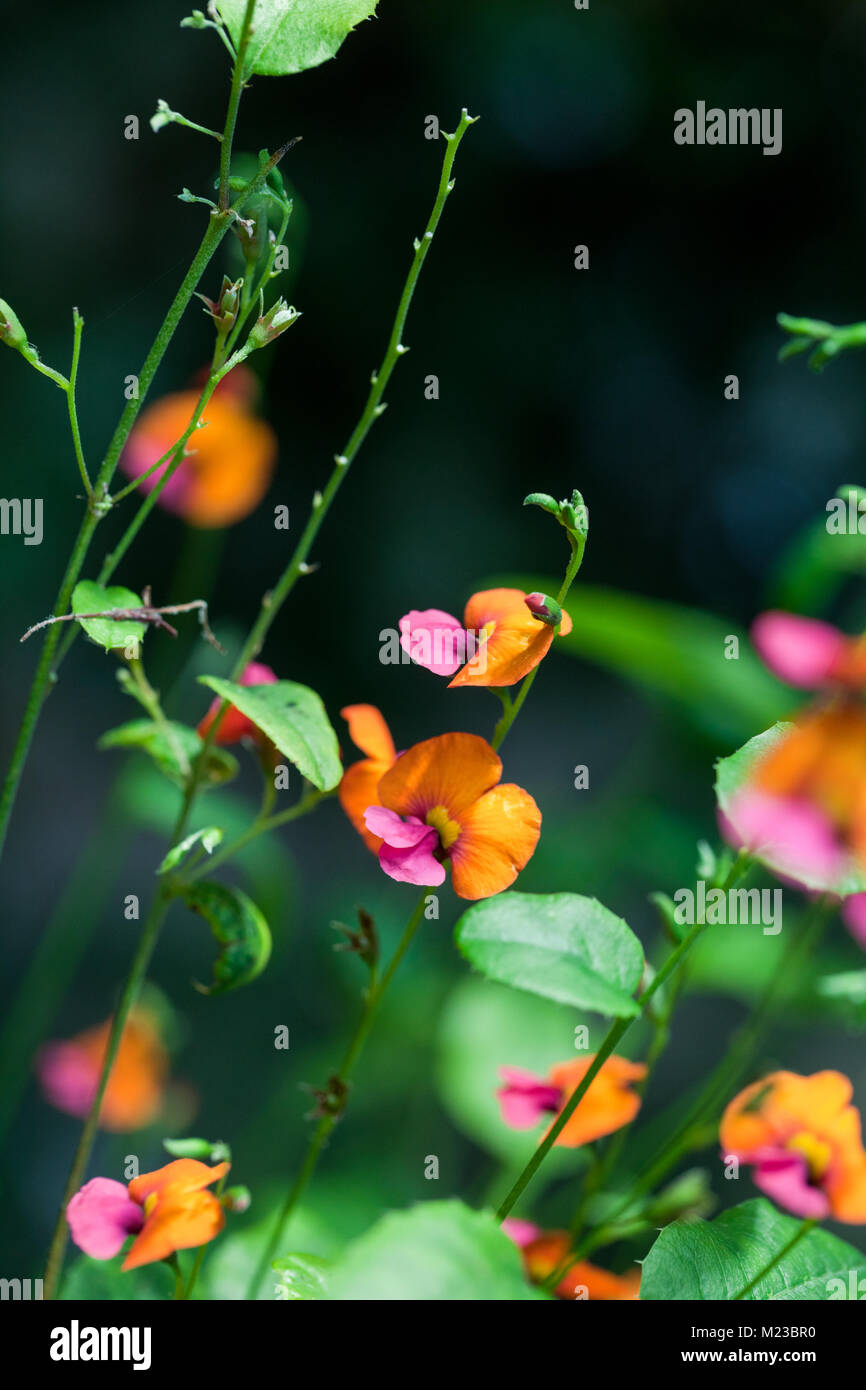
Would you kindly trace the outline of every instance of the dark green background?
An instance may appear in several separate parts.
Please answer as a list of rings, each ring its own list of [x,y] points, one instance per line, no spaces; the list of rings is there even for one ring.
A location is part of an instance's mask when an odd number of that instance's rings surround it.
[[[264,410],[280,434],[280,469],[265,505],[224,537],[187,535],[176,518],[156,514],[116,578],[163,601],[210,595],[213,623],[229,643],[249,625],[361,408],[370,371],[380,359],[409,255],[429,211],[444,146],[423,138],[428,113],[452,129],[464,104],[483,118],[460,149],[456,185],[417,296],[384,416],[348,479],[313,555],[320,566],[279,617],[263,656],[279,673],[320,691],[351,755],[337,711],[345,702],[376,701],[387,714],[399,747],[456,727],[489,734],[497,707],[485,691],[452,692],[425,671],[379,664],[379,633],[413,605],[459,611],[467,595],[498,574],[557,576],[566,554],[554,522],[519,505],[528,490],[584,491],[593,523],[582,580],[706,610],[738,633],[767,599],[790,541],[819,517],[838,482],[863,480],[863,362],[842,359],[821,378],[777,361],[779,309],[847,322],[862,315],[866,10],[856,3],[609,3],[578,14],[568,0],[446,0],[435,5],[382,1],[379,18],[353,34],[336,61],[294,79],[257,78],[241,107],[239,151],[304,136],[284,165],[298,198],[289,294],[304,316],[267,357]],[[87,6],[5,7],[0,112],[0,284],[46,361],[66,369],[74,303],[86,317],[80,398],[86,453],[95,462],[122,406],[123,376],[137,369],[202,231],[203,212],[175,200],[182,186],[208,194],[216,171],[209,142],[180,128],[149,132],[157,97],[205,124],[221,126],[228,88],[227,57],[215,37],[176,28],[188,5],[90,2]],[[335,806],[326,806],[247,868],[244,881],[270,914],[277,945],[268,974],[234,998],[202,1000],[188,982],[206,970],[210,947],[200,922],[173,914],[151,971],[186,1023],[174,1073],[195,1085],[201,1107],[191,1129],[234,1144],[236,1180],[251,1185],[259,1205],[299,1161],[310,1103],[298,1084],[320,1084],[339,1056],[359,1008],[360,967],[333,952],[329,922],[365,904],[391,940],[414,894],[384,879]],[[712,760],[760,728],[725,709],[725,686],[699,708],[652,692],[671,672],[637,685],[563,653],[548,661],[506,749],[506,776],[533,791],[546,817],[542,845],[519,886],[596,893],[650,941],[656,928],[646,893],[691,882],[695,839],[714,835]],[[313,1196],[323,1246],[366,1226],[382,1208],[432,1196],[499,1197],[508,1179],[453,1121],[436,1080],[437,1028],[451,989],[467,975],[449,938],[459,908],[445,892],[441,922],[427,926],[381,1017]],[[113,659],[79,640],[47,705],[24,781],[3,868],[4,996],[13,997],[63,888],[93,834],[122,757],[94,751],[98,734],[133,715],[114,683]],[[17,637],[49,610],[81,510],[62,394],[9,353],[0,362],[2,495],[45,498],[43,546],[1,537],[3,685],[0,744],[10,750],[38,651]],[[163,842],[152,827],[172,812],[129,765],[126,801],[136,813],[86,870],[66,933],[82,958],[48,1035],[66,1036],[105,1017],[133,949],[135,928],[120,911],[124,894],[148,895]],[[78,1131],[30,1088],[4,1152],[2,1273],[37,1272]],[[722,1055],[755,979],[737,943],[721,953],[733,984],[688,998],[646,1106],[660,1115]],[[673,110],[696,103],[784,108],[784,153],[674,146]],[[793,1004],[764,1061],[808,1071],[838,1065],[866,1095],[866,1073],[857,1034]],[[205,705],[193,672],[225,670],[187,622],[177,645],[161,633],[148,639],[148,661],[173,713],[195,722]],[[184,385],[209,354],[208,320],[190,310],[159,374],[154,395]],[[102,1142],[90,1171],[114,1173],[124,1152],[156,1167],[162,1155],[157,1136]],[[552,1222],[568,1215],[574,1185],[537,1189],[534,1211]],[[837,925],[825,949],[827,968],[855,968],[863,958]],[[712,695],[717,648],[679,651],[685,671],[702,664]],[[859,590],[832,590],[851,629],[864,620]],[[87,575],[122,528],[127,510],[102,525]],[[277,503],[291,507],[290,537],[271,526]],[[723,1202],[752,1195],[747,1179],[732,1197],[707,1154]],[[574,764],[590,765],[590,792],[572,790]],[[572,269],[575,244],[590,245],[590,272]],[[291,1051],[273,1051],[273,1027],[291,1027]],[[425,1155],[440,1157],[439,1184],[423,1180]],[[739,375],[740,401],[723,400],[725,374]],[[124,140],[124,117],[139,115],[141,139]],[[427,374],[440,376],[441,399],[424,401]],[[576,1020],[562,1010],[563,1058]],[[255,773],[248,766],[240,790],[255,798]],[[201,288],[218,287],[216,263]]]

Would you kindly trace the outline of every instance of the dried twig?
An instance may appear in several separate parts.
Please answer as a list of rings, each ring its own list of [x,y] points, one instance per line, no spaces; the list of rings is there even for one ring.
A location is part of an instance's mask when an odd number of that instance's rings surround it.
[[[208,606],[206,600],[195,600],[184,604],[155,607],[150,604],[150,587],[143,589],[143,603],[141,607],[115,608],[98,612],[82,613],[73,613],[57,616],[51,616],[28,629],[19,640],[23,642],[34,633],[57,622],[102,619],[136,621],[151,624],[166,631],[174,637],[178,636],[177,630],[165,620],[164,615],[169,614],[173,615],[197,610],[205,639],[221,653],[225,655],[225,650],[215,637],[208,623]]]

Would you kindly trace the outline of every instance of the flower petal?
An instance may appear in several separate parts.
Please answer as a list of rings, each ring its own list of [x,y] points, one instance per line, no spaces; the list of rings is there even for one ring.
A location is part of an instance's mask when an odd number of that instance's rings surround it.
[[[437,832],[432,828],[427,828],[427,835],[418,844],[405,847],[394,847],[384,842],[379,852],[379,861],[383,871],[396,881],[407,882],[421,886],[439,886],[445,879],[445,869],[441,862],[434,857],[433,850],[439,842]]]
[[[227,1161],[211,1166],[194,1159],[182,1158],[173,1161],[159,1169],[139,1176],[129,1182],[129,1196],[142,1207],[150,1195],[160,1193],[171,1185],[175,1190],[193,1191],[204,1188],[227,1174],[231,1166]]]
[[[642,1079],[646,1074],[646,1066],[613,1054],[604,1063],[573,1114],[555,1141],[558,1146],[578,1147],[617,1130],[635,1118],[641,1106],[641,1097],[629,1088],[631,1083]],[[561,1089],[561,1109],[580,1084],[594,1059],[592,1054],[584,1058],[552,1067],[549,1073],[550,1082]]]
[[[379,803],[403,816],[414,815],[423,821],[432,808],[443,806],[454,820],[498,782],[502,771],[501,761],[486,741],[478,736],[465,733],[451,733],[429,739],[413,746],[401,755],[379,782]]]
[[[466,634],[459,620],[441,610],[428,609],[424,610],[411,610],[399,620],[400,635],[400,645],[413,662],[441,676],[452,676],[466,659],[467,645]]]
[[[775,1152],[768,1153],[752,1171],[752,1179],[756,1187],[785,1209],[800,1217],[820,1220],[830,1214],[830,1203],[825,1193],[809,1183],[807,1163],[802,1156],[781,1149]]]
[[[370,831],[381,838],[391,848],[413,848],[422,843],[430,843],[437,839],[436,831],[416,817],[410,817],[407,822],[394,812],[377,805],[371,805],[365,812],[365,824]]]
[[[379,781],[389,765],[372,759],[364,759],[350,766],[344,773],[339,785],[338,796],[343,810],[370,850],[378,852],[382,842],[381,837],[372,833],[367,827],[365,820],[365,811],[377,804]]]
[[[845,652],[849,640],[838,629],[821,621],[775,610],[761,613],[753,624],[751,631],[752,642],[765,665],[784,682],[799,688],[815,688],[832,679],[835,671]]]
[[[200,1246],[210,1241],[222,1230],[225,1223],[224,1210],[215,1195],[207,1191],[169,1184],[160,1195],[152,1211],[130,1249],[122,1265],[124,1271],[164,1259],[176,1251]]]
[[[463,667],[449,684],[453,687],[473,685],[503,687],[515,684],[539,664],[551,646],[555,634],[554,628],[534,618],[525,602],[526,596],[523,590],[502,588],[480,592],[472,596],[466,606],[464,617],[466,629],[479,635],[493,627],[476,656]],[[571,620],[564,611],[560,630],[564,635],[571,630]]]
[[[866,950],[866,893],[858,893],[850,896],[844,900],[841,910],[841,915],[845,924],[858,944]]]
[[[512,784],[503,784],[486,793],[471,806],[455,815],[462,829],[450,852],[454,890],[460,897],[473,900],[494,895],[511,885],[533,854],[540,835],[541,813],[533,798],[521,788]]]
[[[395,760],[396,754],[394,743],[387,724],[378,708],[369,704],[357,704],[344,707],[340,712],[348,724],[350,737],[355,746],[372,760],[389,765]]]
[[[513,1129],[526,1129],[534,1127],[545,1115],[559,1108],[561,1097],[559,1088],[550,1084],[546,1079],[524,1069],[512,1067],[500,1067],[500,1076],[505,1084],[496,1093],[499,1101],[504,1123]]]
[[[118,1253],[129,1234],[140,1231],[144,1218],[141,1209],[130,1197],[126,1185],[115,1180],[99,1177],[88,1182],[72,1197],[67,1206],[66,1215],[73,1241],[86,1254],[97,1259],[109,1259]]]

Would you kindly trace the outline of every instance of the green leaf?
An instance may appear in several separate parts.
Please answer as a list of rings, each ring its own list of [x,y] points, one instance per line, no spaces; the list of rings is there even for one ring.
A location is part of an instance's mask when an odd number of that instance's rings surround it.
[[[832,974],[819,979],[816,987],[817,993],[826,1004],[827,1012],[835,1014],[845,1025],[859,1029],[866,1026],[866,969]]]
[[[591,661],[631,681],[648,691],[674,701],[704,733],[730,744],[744,738],[790,711],[796,699],[790,690],[769,673],[752,650],[747,633],[735,623],[701,611],[580,582],[564,604],[574,624],[571,634],[555,639],[554,651]],[[491,581],[532,591],[557,592],[559,583],[550,576],[511,576]],[[727,638],[738,638],[738,658],[725,659]]]
[[[274,1262],[272,1268],[279,1281],[274,1288],[274,1296],[277,1300],[290,1301],[318,1301],[328,1299],[328,1275],[331,1263],[318,1256],[307,1254],[290,1254]]]
[[[490,1213],[474,1211],[458,1200],[421,1203],[406,1211],[388,1213],[367,1232],[349,1246],[333,1268],[330,1284],[330,1299],[342,1301],[534,1301],[545,1296],[525,1282],[519,1250],[501,1230]]]
[[[164,726],[145,719],[130,722],[107,732],[99,739],[97,747],[102,750],[114,748],[137,748],[149,755],[167,777],[179,785],[184,785],[190,766],[204,745],[197,732],[189,726],[168,720]],[[238,770],[237,760],[224,749],[211,745],[203,780],[203,787],[220,785],[234,778]]]
[[[91,1301],[95,1302],[128,1300],[163,1301],[171,1299],[174,1286],[174,1277],[167,1265],[161,1262],[124,1272],[121,1267],[124,1258],[122,1254],[110,1261],[98,1260],[81,1255],[71,1266],[63,1279],[58,1301]]]
[[[640,1300],[661,1301],[690,1300],[732,1301],[771,1261],[797,1233],[802,1221],[779,1212],[767,1199],[752,1199],[722,1213],[711,1222],[679,1221],[663,1229],[644,1262]],[[838,1300],[857,1295],[857,1283],[866,1273],[866,1255],[822,1229],[811,1230],[746,1296],[746,1301]]]
[[[245,74],[282,75],[300,72],[319,65],[335,55],[355,25],[374,16],[377,0],[307,0],[302,4],[295,0],[257,0],[244,68]],[[247,0],[219,0],[219,9],[236,47],[239,42]]]
[[[263,915],[253,902],[240,890],[215,883],[201,882],[186,886],[181,895],[188,908],[204,917],[221,948],[213,966],[213,984],[209,987],[196,985],[201,992],[212,995],[222,994],[248,983],[257,977],[267,964],[271,951],[271,934]]]
[[[223,839],[223,832],[219,827],[209,826],[193,832],[177,845],[173,846],[165,856],[155,872],[160,875],[167,873],[179,864],[194,844],[200,840],[202,846],[209,855]]]
[[[213,676],[201,676],[198,680],[222,698],[228,700],[273,742],[279,751],[320,791],[329,791],[339,783],[342,773],[337,736],[330,723],[320,697],[306,686],[287,681],[258,686],[242,686]]]
[[[785,738],[794,726],[789,723],[777,723],[773,727],[754,737],[729,757],[720,759],[716,765],[715,792],[720,811],[733,825],[732,808],[735,797],[750,780],[758,763]],[[811,870],[802,865],[793,866],[789,856],[780,856],[770,847],[754,851],[754,857],[774,872],[793,877],[810,889],[821,892],[830,892],[843,896],[866,891],[866,875],[851,855],[842,871],[834,877]]]
[[[460,952],[486,977],[566,1004],[617,1017],[632,1017],[640,1012],[632,995],[641,979],[644,963],[642,947],[627,924],[594,899],[567,893],[540,895],[509,891],[473,905],[458,921],[454,934]]]
[[[106,588],[90,581],[81,581],[76,585],[72,595],[72,612],[76,614],[103,612],[107,610],[139,608],[143,607],[141,597],[130,590],[120,586]],[[147,625],[142,622],[126,619],[101,619],[80,619],[81,626],[91,639],[106,650],[138,647],[145,633]]]

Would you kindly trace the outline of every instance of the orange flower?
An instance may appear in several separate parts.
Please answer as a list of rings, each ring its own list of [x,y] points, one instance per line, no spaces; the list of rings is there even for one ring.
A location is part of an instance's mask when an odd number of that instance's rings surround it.
[[[401,645],[412,660],[440,675],[454,675],[449,687],[474,686],[506,687],[515,684],[536,667],[549,650],[556,632],[566,636],[572,629],[571,619],[564,610],[558,628],[534,615],[543,608],[541,594],[528,595],[519,589],[501,588],[479,592],[471,597],[465,608],[463,628],[457,619],[437,609],[413,610],[400,619]]]
[[[187,455],[161,493],[158,504],[184,518],[191,525],[205,529],[224,527],[244,518],[258,506],[269,487],[276,460],[277,444],[273,429],[247,409],[249,393],[245,385],[231,380],[241,373],[245,381],[251,374],[237,367],[214,394],[200,417],[205,427],[194,431],[187,443]],[[120,465],[130,478],[139,477],[156,463],[184,433],[197,407],[199,391],[187,390],[167,395],[142,411],[130,435]],[[140,484],[144,491],[150,491],[165,471],[158,469]]]
[[[646,1074],[646,1066],[613,1054],[605,1062],[554,1143],[566,1147],[579,1147],[611,1133],[632,1121],[640,1109],[641,1097],[630,1089],[631,1083],[642,1080]],[[520,1068],[504,1067],[499,1070],[504,1084],[497,1093],[505,1123],[514,1128],[532,1128],[545,1113],[560,1114],[594,1061],[594,1054],[583,1058],[555,1065],[550,1069],[546,1080]]]
[[[800,883],[842,887],[845,878],[866,862],[866,709],[851,700],[807,712],[754,767],[746,785],[736,794],[725,814],[731,837],[754,851],[771,867]]]
[[[500,784],[502,762],[483,738],[468,733],[450,733],[427,740],[402,753],[378,781],[377,801],[365,810],[365,828],[382,840],[378,858],[384,871],[397,880],[435,887],[444,881],[443,859],[451,861],[454,891],[467,900],[487,897],[508,887],[533,854],[540,834],[541,815],[532,797],[518,785]],[[378,751],[384,754],[385,746],[380,741]]]
[[[225,1221],[224,1210],[218,1198],[206,1188],[224,1177],[231,1165],[226,1161],[212,1167],[193,1159],[178,1159],[155,1171],[132,1180],[127,1187],[113,1179],[97,1178],[90,1181],[69,1201],[66,1214],[73,1240],[85,1253],[99,1259],[109,1259],[118,1253],[129,1234],[138,1233],[124,1260],[123,1271],[166,1259],[177,1250],[198,1247],[210,1241],[222,1230]]]
[[[340,715],[347,721],[351,740],[367,757],[351,765],[344,773],[339,786],[339,799],[344,811],[369,848],[377,853],[383,842],[382,838],[368,831],[364,819],[364,813],[369,807],[377,804],[378,784],[381,778],[396,760],[396,753],[389,729],[379,710],[371,705],[359,704],[344,707]]]
[[[162,1105],[169,1060],[152,1015],[143,1008],[132,1012],[124,1029],[100,1110],[99,1122],[106,1131],[123,1132],[144,1128],[156,1118]],[[41,1050],[37,1063],[38,1079],[49,1102],[67,1113],[83,1118],[87,1115],[95,1095],[111,1026],[109,1020],[100,1026],[87,1030],[67,1041],[50,1043]]]
[[[623,1276],[615,1275],[586,1261],[582,1261],[572,1264],[555,1288],[556,1296],[563,1299],[583,1298],[592,1301],[633,1301],[639,1298],[641,1275],[637,1269]],[[571,1245],[570,1235],[565,1231],[541,1232],[521,1249],[528,1278],[534,1283],[544,1283],[566,1258]]]
[[[734,1158],[754,1166],[753,1177],[756,1186],[784,1207],[800,1216],[818,1219],[828,1216],[854,1224],[866,1224],[866,1155],[862,1143],[859,1111],[851,1104],[852,1086],[848,1078],[833,1070],[806,1076],[780,1070],[744,1089],[726,1108],[719,1130],[724,1159]]]

